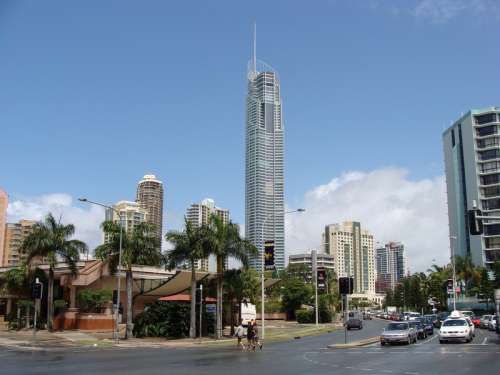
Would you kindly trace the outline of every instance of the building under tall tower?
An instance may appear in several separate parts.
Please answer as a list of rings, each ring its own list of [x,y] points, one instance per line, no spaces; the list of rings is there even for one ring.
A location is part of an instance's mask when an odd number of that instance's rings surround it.
[[[25,238],[31,233],[36,222],[29,220],[21,220],[16,223],[7,223],[5,226],[5,234],[3,258],[2,262],[4,266],[16,266],[21,264],[26,258],[28,255],[21,251],[21,246]]]
[[[255,34],[254,37],[254,48],[252,60],[248,64],[247,81],[248,89],[246,103],[246,167],[245,190],[245,237],[259,249],[259,255],[253,258],[250,263],[253,268],[260,270],[263,247],[263,241],[273,240],[275,249],[275,265],[278,270],[283,269],[285,265],[284,210],[284,131],[282,117],[282,104],[280,94],[280,84],[277,72],[270,66],[256,59]]]
[[[362,293],[375,294],[375,279],[374,258],[373,235],[366,230],[361,229],[360,222],[345,222],[341,224],[326,225],[324,234],[325,252],[333,256],[335,265],[335,270],[338,277],[353,277],[354,281],[354,293]]]
[[[112,221],[116,223],[120,223],[120,216],[123,224],[123,229],[125,233],[129,234],[133,233],[135,227],[140,223],[148,221],[148,211],[140,206],[137,202],[125,201],[120,201],[113,205],[114,210],[108,208],[105,212],[105,221]],[[108,235],[104,233],[104,241],[106,242],[108,239]]]
[[[6,214],[8,203],[8,197],[7,193],[0,189],[0,266],[2,266],[5,243],[6,225]]]
[[[407,270],[407,259],[405,253],[404,245],[399,242],[389,242],[383,247],[375,249],[376,280],[376,293],[382,293],[388,290],[393,290],[397,283],[398,283],[406,276]]]
[[[448,212],[450,237],[450,245],[454,254],[464,257],[470,257],[475,265],[491,267],[494,262],[500,260],[500,221],[483,221],[484,227],[484,235],[470,235],[467,217],[467,211],[473,208],[474,201],[484,215],[500,216],[500,106],[478,110],[471,110],[460,118],[449,128],[443,133],[443,145],[444,149]]]
[[[145,175],[141,181],[139,181],[137,189],[136,201],[141,207],[147,211],[147,222],[155,225],[157,236],[162,244],[162,235],[163,211],[163,200],[164,192],[163,183],[157,179],[155,175]]]
[[[206,198],[200,203],[193,204],[187,209],[186,218],[189,222],[198,227],[209,223],[210,216],[214,214],[221,218],[224,224],[229,224],[229,210],[217,207],[213,199]],[[216,266],[215,256],[211,256],[197,262],[196,268],[203,271],[210,271],[215,272]],[[227,267],[227,258],[226,260],[226,269]]]

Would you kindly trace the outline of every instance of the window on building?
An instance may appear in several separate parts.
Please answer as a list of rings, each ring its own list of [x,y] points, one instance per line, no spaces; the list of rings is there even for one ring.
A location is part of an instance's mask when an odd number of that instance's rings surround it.
[[[482,115],[474,116],[476,124],[478,124],[479,125],[497,121],[497,117],[496,113],[490,113]]]
[[[486,236],[493,235],[499,235],[500,233],[500,224],[495,224],[491,225],[485,225],[484,228],[484,235],[488,235]]]
[[[479,155],[480,160],[489,160],[493,159],[500,158],[500,150],[496,149],[492,149],[492,150],[483,151],[478,153]]]
[[[500,182],[500,174],[493,174],[491,175],[481,176],[480,179],[482,185],[488,185],[495,184]]]
[[[495,125],[490,125],[492,126],[488,126],[476,129],[476,135],[479,136],[485,136],[498,133],[497,132],[497,126]]]

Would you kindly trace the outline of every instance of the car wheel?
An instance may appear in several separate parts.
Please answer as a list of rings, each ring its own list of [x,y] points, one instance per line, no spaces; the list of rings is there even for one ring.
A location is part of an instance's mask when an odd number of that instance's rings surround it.
[[[385,342],[381,342],[381,346],[385,346],[387,344]]]
[[[412,342],[411,338],[410,337],[409,335],[408,338],[407,343],[409,346]]]
[[[445,343],[444,342],[444,341],[440,339],[439,342],[441,344]]]

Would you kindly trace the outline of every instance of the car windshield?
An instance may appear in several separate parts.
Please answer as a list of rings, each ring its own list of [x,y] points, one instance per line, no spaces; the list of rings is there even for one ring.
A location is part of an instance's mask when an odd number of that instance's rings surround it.
[[[407,330],[408,328],[408,324],[404,323],[392,323],[387,326],[386,330],[390,331],[403,330]]]
[[[466,320],[458,319],[454,319],[456,320],[448,320],[443,323],[443,326],[464,326],[468,325]]]

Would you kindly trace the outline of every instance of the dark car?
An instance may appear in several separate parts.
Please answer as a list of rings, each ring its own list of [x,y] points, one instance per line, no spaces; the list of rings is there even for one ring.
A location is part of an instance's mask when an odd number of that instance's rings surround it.
[[[347,331],[348,330],[355,328],[357,329],[361,329],[363,328],[363,324],[361,319],[357,318],[349,318],[349,319],[346,324]]]
[[[412,321],[408,321],[410,327],[414,328],[417,333],[417,338],[419,339],[423,339],[427,338],[427,334],[425,330],[424,324],[419,320],[414,320]]]
[[[443,322],[448,318],[450,314],[447,312],[442,312],[437,315],[438,320],[437,321],[437,326],[435,327],[440,328],[442,324],[442,322]]]
[[[423,316],[425,317],[417,318],[418,322],[419,320],[424,326],[424,328],[427,335],[433,335],[434,333],[434,328],[433,321],[431,317]]]
[[[424,317],[430,319],[432,322],[434,327],[438,328],[439,326],[438,320],[439,321],[437,314],[427,314],[429,315],[424,315]]]

